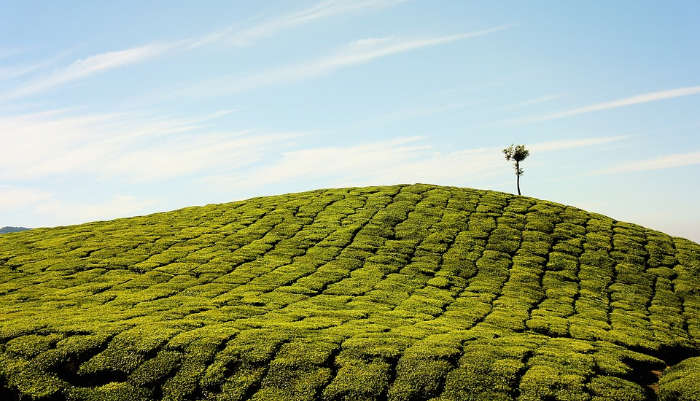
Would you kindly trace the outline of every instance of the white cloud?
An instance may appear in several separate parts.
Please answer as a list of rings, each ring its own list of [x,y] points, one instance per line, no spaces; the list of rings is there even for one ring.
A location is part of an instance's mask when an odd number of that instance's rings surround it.
[[[629,136],[613,136],[609,137],[599,137],[582,139],[568,140],[560,140],[537,143],[532,145],[528,145],[528,148],[532,151],[536,152],[560,150],[605,144],[615,142],[629,138]]]
[[[356,41],[352,43],[332,56],[321,60],[315,63],[320,69],[332,69],[343,66],[356,64],[365,63],[377,58],[421,48],[444,44],[460,40],[482,36],[507,29],[510,26],[504,25],[478,31],[430,38],[406,39],[397,40],[393,38],[373,38]]]
[[[390,7],[404,2],[407,0],[325,0],[305,9],[285,15],[269,19],[243,30],[236,30],[232,27],[205,35],[191,40],[190,47],[197,47],[216,42],[223,42],[238,46],[249,46],[257,40],[270,36],[281,31],[305,24],[321,19],[355,12],[367,9],[376,9]]]
[[[518,103],[513,107],[525,107],[533,105],[547,102],[561,98],[561,95],[546,95],[540,97],[529,99]]]
[[[32,188],[12,187],[0,187],[0,211],[6,212],[6,216],[0,213],[0,217],[10,220],[19,218],[14,214],[17,210],[29,211],[40,217],[40,225],[77,224],[83,222],[131,216],[150,212],[157,203],[155,200],[143,199],[128,195],[118,195],[108,200],[101,202],[84,202],[66,201],[55,198],[55,194]],[[21,218],[33,217],[24,213]],[[18,225],[26,225],[26,222],[19,221]]]
[[[59,174],[82,167],[101,165],[100,161],[121,149],[121,143],[128,140],[137,132],[145,130],[152,125],[156,127],[161,136],[187,127],[187,122],[175,120],[155,122],[129,118],[121,114],[66,115],[66,111],[52,111],[48,112],[6,117],[0,117],[0,138],[3,144],[2,156],[4,165],[0,173],[0,179],[11,180],[21,180],[41,177],[52,174]],[[125,121],[130,121],[129,127]]]
[[[47,62],[41,62],[36,64],[5,67],[0,67],[0,81],[5,81],[17,78],[31,73],[47,65]]]
[[[700,151],[696,152],[671,154],[650,159],[641,160],[623,163],[612,167],[596,171],[597,174],[609,174],[644,171],[655,170],[695,165],[700,164]]]
[[[479,104],[479,101],[474,101],[470,102],[456,102],[436,103],[432,105],[407,107],[386,113],[366,121],[375,124],[379,122],[401,121],[403,122],[412,118],[420,118],[442,113],[452,112],[460,110]]]
[[[65,67],[54,71],[46,76],[35,79],[5,94],[0,94],[0,99],[7,100],[30,95],[47,90],[60,85],[87,77],[96,73],[139,62],[158,56],[176,46],[175,44],[160,44],[155,43],[146,45],[117,51],[112,51],[98,54],[82,59],[77,60]]]
[[[524,120],[521,122],[538,122],[564,118],[577,115],[627,106],[644,103],[692,95],[700,94],[700,86],[694,86],[654,92],[634,96],[617,100],[595,104],[570,110]]]
[[[142,199],[128,195],[118,195],[104,202],[89,203],[87,202],[67,202],[53,199],[49,202],[44,202],[37,205],[34,209],[35,213],[47,216],[49,221],[55,224],[76,224],[84,222],[99,220],[107,220],[122,217],[128,217],[136,215],[148,213],[157,204],[155,200]]]
[[[5,209],[3,210],[11,209],[45,200],[50,198],[51,194],[41,190],[31,188],[9,187],[0,187],[0,209]]]
[[[148,181],[179,177],[204,171],[208,169],[219,169],[230,170],[240,168],[261,160],[264,156],[265,150],[267,146],[274,143],[278,144],[300,135],[293,133],[272,133],[260,134],[241,132],[243,133],[209,133],[205,135],[193,135],[183,136],[166,141],[150,148],[128,151],[107,162],[104,167],[104,172],[110,176],[127,177],[137,181]]]
[[[476,37],[482,36],[507,29],[509,26],[504,25],[473,32],[429,38],[399,39],[390,37],[365,39],[353,42],[341,48],[329,56],[304,63],[290,65],[261,72],[261,73],[242,78],[229,77],[221,78],[201,84],[194,88],[186,89],[183,91],[189,95],[194,92],[207,96],[239,92],[272,85],[288,83],[330,73],[336,70],[350,66],[367,63],[379,58],[391,55]]]
[[[2,153],[3,167],[0,171],[0,180],[17,181],[78,173],[108,177],[116,177],[133,181],[142,181],[168,178],[209,169],[229,170],[260,159],[267,144],[280,143],[300,134],[291,132],[263,133],[248,131],[224,131],[212,130],[207,124],[213,119],[222,117],[227,111],[189,119],[179,119],[166,116],[156,117],[147,117],[122,113],[114,114],[68,115],[63,111],[0,118],[0,139],[3,144]]]
[[[170,51],[192,49],[216,42],[226,42],[239,46],[249,45],[258,39],[272,35],[281,31],[324,18],[369,9],[388,7],[401,3],[407,0],[326,0],[300,11],[261,22],[249,28],[237,31],[232,27],[197,37],[167,42],[155,42],[120,50],[101,53],[77,60],[44,76],[33,79],[6,93],[0,93],[0,100],[6,101],[39,93],[70,82],[91,76],[100,72],[144,61],[161,55]],[[46,60],[31,66],[7,67],[0,70],[0,80],[14,78],[25,75],[48,64],[52,60]]]
[[[313,183],[316,187],[325,185],[344,186],[383,184],[390,182],[400,183],[427,182],[438,184],[446,184],[483,182],[496,174],[502,174],[504,162],[499,148],[491,147],[457,150],[449,152],[437,152],[420,137],[409,137],[361,144],[347,147],[327,147],[304,149],[281,153],[277,162],[262,167],[245,170],[235,175],[225,175],[211,176],[205,179],[207,183],[217,186],[225,185],[253,192],[267,185],[301,181]],[[597,145],[624,139],[619,136],[578,140],[545,142],[528,145],[531,149],[543,152]]]
[[[21,50],[17,48],[0,48],[0,59],[6,58],[12,56],[16,54],[21,53]]]
[[[278,162],[257,169],[250,176],[246,171],[233,181],[245,187],[260,186],[294,179],[298,177],[311,178],[326,178],[333,177],[339,174],[348,175],[361,175],[371,171],[376,171],[386,166],[405,162],[414,158],[429,147],[415,144],[420,138],[412,137],[371,143],[348,147],[328,147],[308,149],[286,152],[281,155]],[[230,180],[226,177],[212,177],[210,181]]]

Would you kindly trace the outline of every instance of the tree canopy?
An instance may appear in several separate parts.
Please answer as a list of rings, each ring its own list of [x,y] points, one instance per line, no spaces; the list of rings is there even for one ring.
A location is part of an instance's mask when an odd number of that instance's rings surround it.
[[[529,155],[529,150],[526,149],[525,145],[515,145],[511,144],[511,145],[503,149],[503,152],[507,161],[514,160],[514,165],[516,176],[518,195],[522,195],[521,194],[519,183],[520,177],[525,171],[520,167],[520,162],[526,159]]]

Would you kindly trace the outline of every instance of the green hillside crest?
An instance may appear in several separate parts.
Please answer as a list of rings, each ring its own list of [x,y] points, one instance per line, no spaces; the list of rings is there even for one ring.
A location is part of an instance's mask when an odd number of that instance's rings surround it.
[[[507,401],[700,400],[700,244],[563,204],[493,191],[423,184],[403,185],[326,189],[187,208],[169,212],[70,226],[36,229],[0,236],[0,400],[346,400],[439,401],[480,400]]]

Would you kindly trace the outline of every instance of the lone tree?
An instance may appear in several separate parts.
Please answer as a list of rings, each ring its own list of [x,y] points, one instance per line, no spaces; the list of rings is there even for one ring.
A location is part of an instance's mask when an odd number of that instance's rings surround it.
[[[521,195],[520,186],[519,187],[520,176],[525,172],[520,167],[519,163],[527,158],[529,154],[529,150],[526,149],[525,145],[519,145],[515,146],[511,144],[511,145],[502,150],[507,161],[513,160],[517,179],[517,187],[518,195]]]

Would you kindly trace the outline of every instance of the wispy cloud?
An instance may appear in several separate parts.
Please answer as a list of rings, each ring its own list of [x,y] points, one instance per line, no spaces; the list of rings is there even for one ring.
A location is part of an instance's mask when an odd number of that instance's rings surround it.
[[[341,175],[352,176],[365,174],[369,171],[379,171],[390,165],[397,165],[415,158],[430,147],[423,144],[416,144],[422,138],[416,137],[410,137],[369,143],[347,147],[326,147],[306,149],[282,153],[275,163],[255,169],[252,174],[244,173],[232,181],[245,187],[262,186],[294,179],[299,177],[325,179]],[[227,176],[219,176],[205,179],[210,182],[231,181]]]
[[[561,98],[561,95],[556,94],[554,95],[547,95],[534,98],[525,100],[514,105],[513,107],[525,107],[537,104],[539,104],[547,102]]]
[[[700,94],[700,86],[694,86],[647,93],[612,101],[599,103],[552,114],[521,120],[521,122],[538,122],[558,119],[599,111],[656,101],[698,94]]]
[[[667,155],[649,159],[633,161],[620,164],[609,168],[598,170],[593,174],[611,174],[655,170],[673,168],[700,164],[700,151],[687,153],[679,153]]]
[[[127,113],[97,114],[77,114],[75,110],[54,110],[24,115],[0,117],[0,140],[3,152],[0,173],[0,216],[7,224],[24,225],[43,225],[68,224],[141,214],[154,211],[166,204],[181,205],[154,195],[141,195],[125,193],[117,188],[145,188],[151,185],[176,180],[181,185],[204,175],[221,174],[237,170],[259,162],[268,154],[270,148],[282,147],[302,134],[294,132],[263,132],[251,130],[229,130],[219,120],[232,113],[228,110],[187,118]],[[82,184],[86,181],[108,183],[103,190],[112,197],[100,199],[99,191],[94,195],[98,198],[89,200],[73,196],[66,189]],[[45,191],[45,184],[57,180],[66,184],[50,193]],[[174,189],[169,183],[165,188]]]
[[[392,37],[374,38],[359,40],[342,47],[330,55],[312,61],[269,70],[243,78],[227,77],[206,82],[195,87],[182,90],[188,94],[197,93],[208,96],[239,92],[256,88],[279,84],[289,83],[313,77],[327,74],[346,67],[367,63],[380,58],[423,48],[435,46],[472,38],[483,36],[508,29],[510,25],[503,25],[488,29],[472,32],[443,36],[424,38],[400,39]]]
[[[17,48],[0,48],[0,59],[6,58],[15,55],[22,52],[21,51],[21,50]]]
[[[152,212],[152,208],[157,205],[157,201],[149,199],[144,199],[129,195],[116,195],[110,199],[100,202],[67,202],[55,199],[37,204],[33,209],[37,214],[46,216],[48,221],[52,224],[76,224],[84,222],[100,220],[107,220],[122,217],[127,217]]]
[[[214,169],[226,171],[258,160],[263,157],[265,146],[297,137],[299,133],[285,132],[275,132],[235,131],[216,129],[210,126],[213,119],[223,117],[228,112],[221,112],[208,115],[184,119],[167,116],[146,116],[123,113],[76,115],[58,111],[51,113],[39,113],[9,117],[0,117],[0,139],[3,144],[3,167],[0,171],[0,179],[8,182],[59,176],[73,173],[138,181],[159,180]]]
[[[104,201],[90,202],[73,201],[69,202],[56,198],[56,194],[50,193],[40,189],[23,187],[12,187],[2,186],[0,190],[0,210],[12,212],[17,209],[31,210],[42,217],[42,225],[69,224],[75,224],[83,222],[130,216],[147,212],[158,203],[154,200],[142,199],[128,195],[117,195]],[[11,217],[19,226],[27,223]]]
[[[360,123],[375,125],[379,123],[398,121],[404,122],[410,119],[428,117],[436,114],[453,112],[463,110],[469,107],[480,104],[480,101],[472,101],[468,102],[452,102],[440,103],[436,102],[430,105],[414,106],[403,108],[389,112],[367,120]]]
[[[15,80],[31,74],[38,74],[57,64],[62,59],[67,56],[67,52],[64,51],[52,57],[31,63],[23,63],[12,65],[7,65],[0,67],[0,82],[5,81]]]
[[[546,142],[536,143],[528,146],[529,149],[534,152],[551,151],[569,149],[606,144],[623,140],[630,137],[626,135],[620,136],[598,137],[582,139],[564,140],[559,140]]]
[[[21,77],[28,74],[38,70],[48,64],[45,62],[41,62],[36,64],[24,65],[13,66],[7,67],[0,67],[0,81],[5,81]]]
[[[284,30],[325,18],[371,9],[378,9],[397,5],[408,0],[325,0],[301,10],[266,20],[245,29],[237,30],[233,27],[210,33],[191,40],[190,47],[198,47],[215,42],[222,42],[237,46],[248,46],[260,39],[271,36]]]
[[[75,61],[65,67],[57,69],[41,77],[33,79],[6,93],[0,93],[0,100],[10,100],[35,94],[109,70],[145,61],[175,50],[183,51],[218,42],[223,42],[238,46],[250,45],[259,39],[270,36],[278,32],[328,17],[369,9],[373,9],[394,6],[407,0],[326,0],[300,11],[263,21],[248,28],[240,30],[230,27],[223,30],[185,39],[166,42],[155,42],[125,49],[100,53]],[[46,60],[35,65],[0,68],[0,80],[19,77],[33,71],[46,64]]]
[[[203,135],[188,135],[170,139],[157,146],[127,151],[106,163],[103,171],[107,174],[118,177],[127,177],[136,181],[146,181],[161,180],[171,178],[181,178],[213,169],[229,171],[241,168],[263,159],[267,147],[272,144],[279,144],[299,136],[299,133],[265,133],[241,132],[239,133],[210,133]]]
[[[45,200],[51,197],[51,194],[39,189],[19,187],[10,187],[4,186],[0,188],[0,208],[5,210],[23,206]]]
[[[334,55],[320,60],[314,64],[322,70],[331,69],[348,65],[358,64],[367,62],[377,58],[421,48],[434,46],[471,38],[483,36],[510,28],[510,25],[502,25],[483,30],[437,37],[412,39],[395,39],[390,37],[365,39],[354,42],[342,49]]]
[[[504,171],[504,162],[499,148],[491,147],[464,149],[447,152],[438,152],[421,137],[406,137],[342,147],[319,147],[283,152],[274,158],[278,161],[258,168],[246,169],[234,174],[209,176],[203,180],[214,187],[227,186],[258,193],[266,186],[298,181],[313,186],[345,186],[383,184],[391,182],[427,182],[441,184],[452,184],[459,182],[472,185],[479,182],[483,182]],[[534,151],[543,152],[593,146],[621,140],[626,137],[617,136],[574,140],[536,143],[528,146]]]
[[[5,94],[0,94],[0,99],[12,99],[34,94],[45,90],[90,76],[100,72],[136,63],[158,56],[175,46],[174,44],[154,44],[147,45],[116,51],[112,51],[98,54],[82,59],[77,60],[65,67],[55,70],[47,75],[42,77],[37,78]]]

